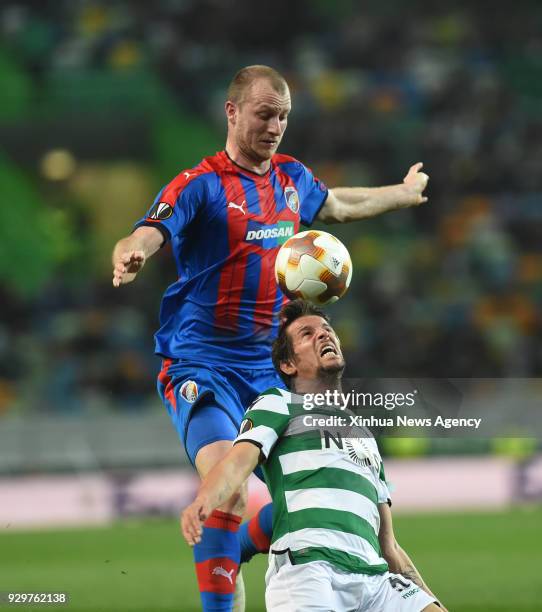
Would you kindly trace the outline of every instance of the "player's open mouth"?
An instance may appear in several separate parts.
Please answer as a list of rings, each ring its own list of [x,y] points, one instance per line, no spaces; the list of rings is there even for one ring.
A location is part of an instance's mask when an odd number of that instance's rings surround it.
[[[277,141],[271,140],[264,140],[261,142],[267,146],[275,146],[277,145]]]
[[[330,344],[326,344],[321,348],[320,352],[320,356],[323,357],[328,354],[332,354],[336,356],[337,356],[337,351],[334,345],[329,343]]]

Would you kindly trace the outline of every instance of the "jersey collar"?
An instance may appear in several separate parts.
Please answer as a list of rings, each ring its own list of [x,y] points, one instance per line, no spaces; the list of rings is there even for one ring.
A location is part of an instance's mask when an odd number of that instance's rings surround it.
[[[274,164],[272,160],[269,168],[265,173],[261,174],[248,169],[239,164],[231,158],[227,151],[224,149],[222,152],[225,157],[234,165],[237,170],[248,174],[254,177],[260,178],[260,179],[269,177]]]

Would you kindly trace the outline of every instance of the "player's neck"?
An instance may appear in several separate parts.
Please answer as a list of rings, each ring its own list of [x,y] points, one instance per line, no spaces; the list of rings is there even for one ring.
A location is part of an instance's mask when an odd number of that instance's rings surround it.
[[[259,161],[252,158],[245,153],[234,143],[228,140],[225,149],[226,154],[236,165],[245,170],[262,176],[268,172],[271,164],[270,160]]]
[[[342,393],[342,386],[340,377],[334,372],[327,376],[322,376],[316,379],[309,379],[297,378],[293,389],[295,393],[300,395],[309,394],[324,394],[328,391],[332,393],[335,391]]]

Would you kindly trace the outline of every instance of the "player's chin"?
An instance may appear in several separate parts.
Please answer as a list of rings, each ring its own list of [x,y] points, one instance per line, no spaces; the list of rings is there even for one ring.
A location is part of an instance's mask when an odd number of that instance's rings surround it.
[[[345,367],[345,362],[343,357],[339,355],[335,355],[331,357],[325,357],[321,360],[320,367],[320,372],[331,373],[335,373],[342,372]]]
[[[258,154],[261,158],[266,160],[271,159],[276,152],[278,148],[279,143],[270,143],[263,142],[259,143],[258,150]]]

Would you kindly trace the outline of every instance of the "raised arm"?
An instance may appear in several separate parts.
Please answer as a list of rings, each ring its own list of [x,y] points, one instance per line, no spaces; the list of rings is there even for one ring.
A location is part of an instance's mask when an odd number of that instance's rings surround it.
[[[348,222],[375,216],[387,211],[419,205],[427,201],[428,197],[422,196],[429,178],[429,176],[421,171],[423,164],[419,162],[411,167],[401,184],[373,188],[357,187],[338,187],[329,190],[327,198],[317,218],[325,223],[338,223]]]
[[[394,535],[391,510],[388,504],[378,504],[380,519],[379,541],[383,557],[387,562],[391,572],[400,574],[413,582],[437,600],[438,599],[432,592],[424,581],[408,555],[399,545]],[[446,610],[443,605],[439,603],[440,610]],[[433,609],[438,610],[437,605]],[[433,608],[426,608],[427,611]]]
[[[114,248],[112,256],[113,274],[113,286],[118,287],[123,284],[131,282],[144,265],[147,258],[154,254],[161,246],[164,240],[164,236],[157,228],[148,226],[143,226],[138,228],[130,235],[118,241]]]
[[[182,514],[181,523],[182,532],[188,544],[192,546],[200,542],[202,530],[202,525],[214,509],[220,506],[230,498],[237,491],[257,465],[260,455],[260,448],[251,442],[239,441],[228,453],[207,475],[201,485],[195,501],[186,508]]]

